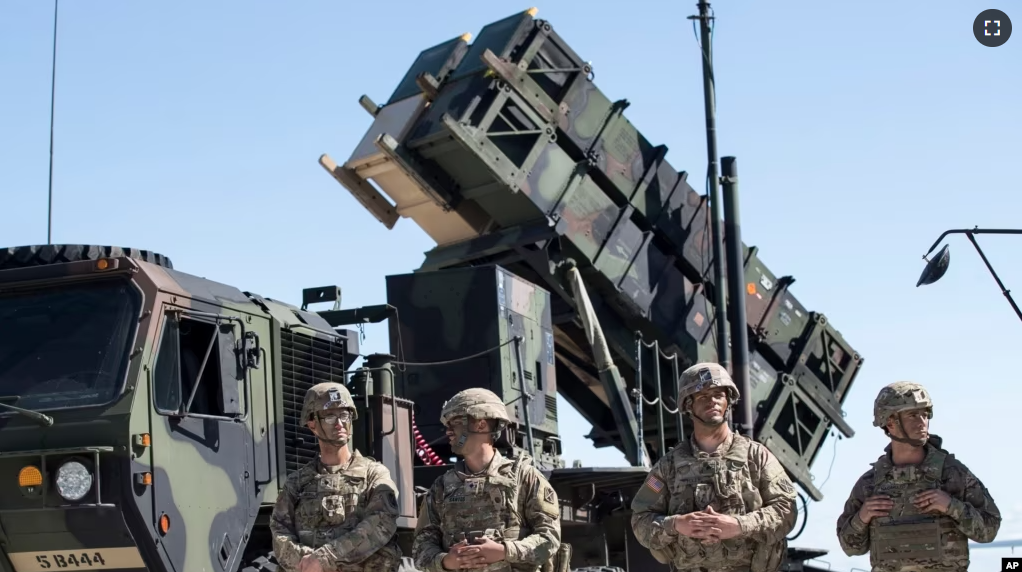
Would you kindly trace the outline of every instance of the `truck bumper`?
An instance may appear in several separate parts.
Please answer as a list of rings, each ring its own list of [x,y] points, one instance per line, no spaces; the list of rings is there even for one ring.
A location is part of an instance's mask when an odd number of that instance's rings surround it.
[[[0,512],[0,522],[4,535],[3,551],[5,558],[4,566],[13,572],[51,572],[59,570],[119,570],[125,572],[146,572],[145,563],[129,532],[120,510],[115,507],[90,507],[86,508],[56,508]]]

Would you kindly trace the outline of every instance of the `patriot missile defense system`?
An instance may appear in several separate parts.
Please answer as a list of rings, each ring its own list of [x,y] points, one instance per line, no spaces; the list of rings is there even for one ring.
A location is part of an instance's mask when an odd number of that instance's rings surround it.
[[[385,464],[400,489],[397,537],[409,557],[420,491],[450,466],[438,420],[443,400],[466,386],[486,386],[503,397],[515,422],[500,446],[530,452],[560,494],[563,541],[571,546],[571,568],[615,566],[630,572],[667,570],[631,534],[628,505],[650,465],[690,430],[677,410],[675,382],[679,370],[698,360],[714,360],[714,297],[706,277],[714,256],[704,240],[710,223],[706,202],[666,160],[666,147],[651,145],[625,117],[625,101],[611,101],[592,83],[592,68],[531,11],[490,24],[472,44],[463,36],[423,51],[384,106],[361,100],[375,118],[362,142],[341,166],[324,156],[320,162],[387,226],[409,217],[438,243],[415,272],[386,277],[386,301],[377,306],[344,309],[337,286],[306,289],[301,308],[174,268],[168,258],[151,252],[110,247],[53,245],[0,249],[0,569],[18,572],[100,568],[125,570],[251,572],[275,570],[267,520],[286,476],[318,453],[314,437],[298,419],[304,393],[318,381],[345,381],[359,406],[352,444]],[[748,246],[744,263],[755,432],[811,497],[820,499],[809,469],[830,426],[851,435],[840,408],[862,360],[820,313],[809,311],[792,296],[790,277],[776,276]],[[621,449],[632,467],[564,467],[556,396],[560,394],[592,424],[594,445]],[[344,326],[387,320],[391,354],[371,354],[358,369],[359,337]],[[790,570],[821,552],[789,549]],[[310,304],[333,301],[333,309],[312,311]]]
[[[617,446],[634,466],[654,461],[686,433],[685,418],[676,414],[676,380],[680,369],[701,360],[716,360],[714,329],[727,326],[716,323],[710,269],[716,260],[709,241],[710,217],[707,200],[690,186],[688,173],[667,162],[667,146],[650,143],[626,117],[627,100],[611,100],[593,82],[593,68],[533,9],[487,25],[473,42],[467,33],[422,51],[382,105],[363,95],[360,102],[374,120],[343,164],[324,154],[319,162],[388,229],[408,218],[435,241],[418,272],[497,265],[551,292],[552,341],[546,340],[555,368],[557,389],[595,428],[589,436],[597,447]],[[831,426],[852,437],[841,406],[863,360],[821,312],[807,310],[791,292],[792,277],[778,276],[764,264],[756,247],[743,247],[752,401],[756,437],[776,454],[793,478],[816,500],[823,498],[812,482],[810,467]],[[473,383],[465,371],[453,366],[427,374],[410,367],[403,375],[420,377],[405,397],[416,401],[454,378]],[[593,309],[591,315],[578,306],[568,270],[574,267],[587,287]],[[555,459],[560,449],[555,430],[535,436],[539,458]],[[605,353],[591,351],[590,322],[598,322],[605,337]],[[404,342],[407,359],[421,362],[429,351]],[[433,419],[421,425],[426,440],[437,438],[442,428]],[[555,420],[554,399],[548,399],[546,415]],[[543,408],[534,404],[530,412],[543,416]]]

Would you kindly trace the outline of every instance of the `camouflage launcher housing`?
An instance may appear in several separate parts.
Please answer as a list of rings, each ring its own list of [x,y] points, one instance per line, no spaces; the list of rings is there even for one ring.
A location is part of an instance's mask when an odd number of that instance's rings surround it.
[[[527,353],[543,359],[525,363],[525,384],[533,397],[537,455],[551,468],[560,467],[555,388],[595,427],[589,437],[597,447],[616,446],[637,466],[640,440],[653,462],[688,432],[683,418],[661,408],[675,409],[677,373],[696,361],[716,361],[714,312],[708,203],[667,160],[667,146],[651,144],[626,118],[627,100],[612,100],[594,84],[592,68],[533,9],[487,25],[473,42],[467,34],[422,51],[383,106],[363,96],[360,101],[374,122],[341,166],[325,154],[319,162],[387,228],[409,217],[437,243],[414,276],[388,279],[388,297],[402,312],[403,353],[410,362],[438,355],[444,321],[412,318],[415,306],[394,293],[396,283],[466,281],[473,276],[493,294],[493,265],[550,292],[534,302],[550,309],[530,317],[544,332],[526,340]],[[849,438],[855,433],[843,418],[842,403],[863,361],[821,312],[807,310],[791,292],[792,277],[778,276],[761,261],[757,247],[745,247],[746,312],[750,344],[751,397],[757,439],[770,448],[797,482],[817,501],[823,496],[813,485],[810,467],[832,425]],[[520,395],[515,363],[505,357],[486,366],[480,361],[435,368],[405,368],[404,396],[418,403],[439,390],[454,392],[486,371],[493,389],[510,401]],[[571,263],[579,269],[625,387],[608,391],[591,353],[564,270]],[[464,316],[464,300],[434,292],[430,315]],[[462,347],[443,346],[444,356],[466,355],[486,343],[464,334]],[[442,430],[432,418],[419,422],[426,441],[437,439]],[[477,295],[487,319],[504,320],[484,295]],[[641,391],[646,403],[637,409],[635,391]],[[545,374],[552,358],[554,375]]]
[[[592,82],[591,68],[532,10],[490,24],[471,45],[464,35],[422,52],[384,106],[361,99],[375,120],[342,166],[323,155],[320,163],[387,227],[409,217],[438,244],[414,272],[386,277],[386,303],[345,310],[336,286],[306,289],[300,307],[175,269],[167,257],[147,251],[100,246],[53,245],[0,248],[0,569],[20,572],[107,567],[129,571],[274,571],[268,517],[285,477],[317,454],[315,438],[298,419],[305,391],[320,381],[347,382],[359,407],[352,444],[388,467],[400,491],[399,539],[407,557],[417,519],[418,494],[450,465],[438,416],[445,400],[464,387],[485,386],[502,396],[517,426],[503,435],[502,447],[531,451],[562,501],[562,540],[572,546],[571,567],[616,566],[635,572],[667,570],[633,537],[627,506],[651,464],[690,431],[677,409],[675,380],[684,366],[715,358],[707,203],[666,160],[666,147],[650,145],[625,117],[626,101],[610,101]],[[830,426],[852,436],[840,406],[863,361],[820,313],[808,311],[791,295],[791,280],[765,268],[755,248],[746,248],[745,271],[756,438],[768,446],[811,497],[820,499],[809,469]],[[611,468],[563,467],[556,396],[558,392],[593,425],[592,442],[624,451],[632,466]],[[370,355],[357,370],[358,335],[345,325],[388,320],[391,353]],[[789,548],[789,561],[805,560],[822,553]],[[333,309],[309,310],[320,302],[334,302]]]

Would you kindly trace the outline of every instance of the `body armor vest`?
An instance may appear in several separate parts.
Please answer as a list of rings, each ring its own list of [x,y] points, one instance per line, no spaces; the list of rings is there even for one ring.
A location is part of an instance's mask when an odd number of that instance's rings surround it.
[[[316,549],[352,531],[365,516],[365,507],[367,503],[367,474],[369,466],[368,459],[357,454],[347,469],[337,472],[321,472],[300,491],[295,506],[295,521],[300,544]],[[395,569],[400,559],[400,553],[397,549],[396,540],[392,541],[360,565],[340,567],[342,571],[355,570],[366,572],[389,572]]]
[[[443,478],[444,496],[440,505],[440,517],[444,550],[466,538],[471,543],[473,536],[487,536],[498,542],[502,540],[517,540],[531,534],[531,530],[524,529],[523,509],[519,501],[520,475],[524,461],[522,457],[516,457],[507,471],[501,470],[500,474],[462,477],[454,470],[448,471]],[[475,570],[482,572],[534,572],[541,567],[527,564],[511,564],[505,561],[500,561]]]
[[[676,457],[673,482],[669,483],[670,497],[667,514],[672,515],[703,511],[712,506],[716,512],[733,516],[743,515],[762,508],[762,498],[756,486],[760,474],[753,474],[748,461],[752,441],[741,435],[735,434],[730,449],[719,457],[694,454],[690,441],[679,445],[681,455]],[[716,570],[750,570],[754,572],[776,570],[786,549],[786,543],[766,547],[751,538],[732,538],[704,546],[698,539],[680,536],[678,542],[668,547],[669,554],[653,554],[660,562],[671,562],[673,570],[697,570],[701,568]]]
[[[874,517],[870,522],[870,559],[874,572],[931,572],[968,570],[967,536],[958,531],[953,520],[946,515],[921,513],[913,503],[914,496],[927,490],[942,489],[943,471],[947,453],[931,445],[923,462],[917,466],[895,467],[886,453],[874,465],[874,482],[872,495],[888,495],[894,504],[887,517]]]

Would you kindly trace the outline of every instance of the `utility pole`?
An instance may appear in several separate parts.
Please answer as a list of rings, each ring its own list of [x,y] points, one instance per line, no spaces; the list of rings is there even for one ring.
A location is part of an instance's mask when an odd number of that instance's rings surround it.
[[[710,4],[704,0],[698,2],[699,16],[689,16],[688,20],[700,20],[706,131],[707,135],[708,174],[712,243],[710,249],[713,256],[713,284],[715,311],[716,343],[719,363],[726,368],[731,365],[726,306],[724,263],[725,253],[721,230],[721,207],[718,174],[718,158],[715,119],[715,95],[712,59],[712,46],[710,22],[713,18],[710,14]]]

